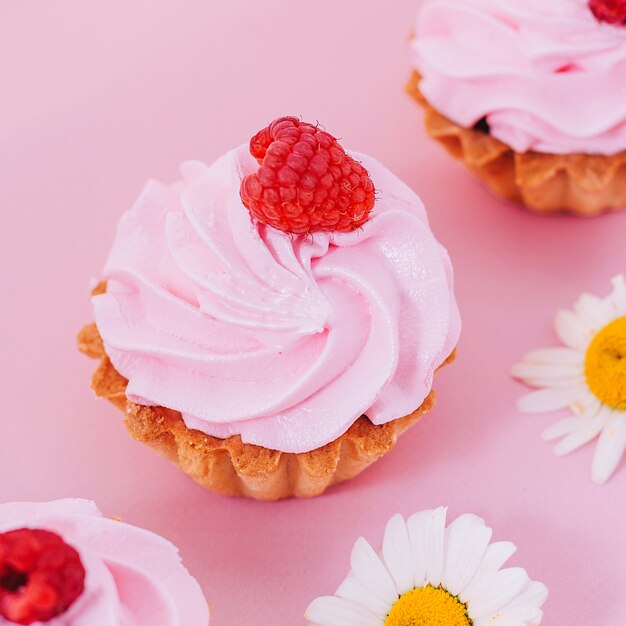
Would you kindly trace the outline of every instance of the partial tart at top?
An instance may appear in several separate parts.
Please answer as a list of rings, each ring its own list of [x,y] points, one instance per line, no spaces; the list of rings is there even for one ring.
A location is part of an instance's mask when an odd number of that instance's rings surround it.
[[[626,0],[427,0],[420,10],[411,47],[414,70],[407,89],[426,109],[425,121],[428,132],[473,171],[496,193],[539,212],[569,211],[583,216],[626,207]]]

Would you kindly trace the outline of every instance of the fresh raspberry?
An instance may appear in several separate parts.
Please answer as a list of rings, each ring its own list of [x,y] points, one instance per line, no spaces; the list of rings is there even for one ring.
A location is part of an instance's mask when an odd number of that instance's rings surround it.
[[[77,551],[63,541],[58,534],[45,530],[23,528],[0,534],[0,616],[12,623],[27,625],[37,621],[44,622],[52,619],[66,611],[84,590],[85,571]]]
[[[259,221],[286,232],[297,234],[311,233],[317,231],[351,231],[363,225],[368,218],[375,201],[375,188],[366,168],[345,153],[335,137],[315,126],[292,117],[281,117],[257,133],[250,141],[250,152],[260,164],[259,170],[244,177],[240,190],[241,199],[252,215]]]
[[[590,0],[589,7],[595,16],[600,21],[615,24],[626,24],[626,0]]]

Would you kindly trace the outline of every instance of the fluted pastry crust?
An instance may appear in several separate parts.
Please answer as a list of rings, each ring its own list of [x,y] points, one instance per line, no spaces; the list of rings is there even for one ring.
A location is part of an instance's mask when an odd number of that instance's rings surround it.
[[[508,200],[519,203],[538,213],[568,212],[581,216],[594,216],[608,211],[626,208],[626,151],[614,155],[552,154],[534,152],[518,153],[505,144],[489,135],[473,129],[459,126],[435,110],[424,97],[419,89],[420,77],[418,71],[413,71],[406,87],[407,92],[425,109],[424,123],[428,134],[442,144],[450,154],[462,162],[496,194]]]
[[[274,500],[290,497],[312,497],[320,494],[332,485],[352,478],[394,447],[397,437],[433,407],[435,395],[432,390],[420,407],[411,414],[382,425],[373,425],[366,416],[360,417],[342,436],[322,447],[305,453],[285,453],[242,442],[238,435],[219,439],[188,428],[184,423],[180,412],[165,408],[139,405],[128,400],[125,393],[127,381],[114,367],[105,352],[96,324],[89,324],[82,329],[78,337],[79,350],[101,362],[92,378],[92,386],[98,396],[105,398],[124,412],[127,429],[134,438],[147,444],[171,460],[203,487],[227,495],[246,496],[261,500]],[[452,361],[456,355],[454,351],[444,364]]]

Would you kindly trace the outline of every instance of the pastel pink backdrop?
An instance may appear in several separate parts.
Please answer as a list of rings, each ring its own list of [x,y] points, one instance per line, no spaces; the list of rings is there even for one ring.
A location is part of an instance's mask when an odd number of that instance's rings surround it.
[[[469,510],[485,517],[499,539],[511,539],[520,547],[512,560],[550,588],[544,624],[611,626],[625,623],[626,468],[623,462],[611,482],[599,488],[589,481],[592,446],[560,460],[539,434],[556,416],[522,416],[513,404],[525,389],[508,378],[509,366],[528,349],[556,344],[551,324],[556,308],[569,305],[582,289],[608,293],[610,277],[626,269],[626,212],[591,220],[536,217],[492,197],[423,134],[420,111],[402,91],[409,69],[406,44],[417,6],[416,0],[375,1],[187,0],[112,0],[101,3],[20,1],[0,4],[0,205],[2,210],[0,283],[3,303],[0,308],[2,428],[0,435],[0,501],[80,496],[95,499],[105,513],[151,529],[174,541],[211,601],[216,626],[304,624],[303,611],[313,597],[333,592],[348,570],[351,546],[360,533],[378,545],[388,516],[448,503],[451,517]],[[75,350],[75,332],[91,319],[87,285],[102,267],[119,215],[132,203],[147,178],[176,179],[178,162],[193,157],[210,161],[282,113],[321,121],[348,146],[374,155],[419,192],[429,209],[433,229],[452,255],[464,325],[458,361],[437,378],[438,403],[435,410],[401,439],[396,450],[360,477],[318,499],[267,504],[207,493],[153,452],[128,438],[118,411],[92,395],[88,383],[94,364]]]

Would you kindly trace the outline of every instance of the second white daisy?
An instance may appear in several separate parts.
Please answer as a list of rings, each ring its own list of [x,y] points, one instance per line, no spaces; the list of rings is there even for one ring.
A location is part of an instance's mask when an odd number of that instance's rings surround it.
[[[572,414],[547,429],[543,435],[546,440],[560,439],[554,450],[557,454],[562,455],[570,452],[599,436],[592,465],[592,480],[597,483],[604,483],[615,470],[626,448],[626,285],[622,275],[613,279],[613,292],[604,299],[587,294],[581,295],[572,310],[559,311],[554,323],[557,334],[566,347],[548,348],[529,353],[512,370],[512,375],[539,389],[519,399],[518,407],[521,411],[533,413],[554,411],[569,408]]]
[[[446,528],[446,508],[441,508],[414,513],[406,522],[400,514],[392,517],[385,530],[382,551],[380,557],[365,539],[359,537],[352,551],[351,571],[334,595],[316,598],[307,609],[306,616],[314,625],[325,626],[534,626],[540,623],[542,616],[541,606],[547,597],[547,589],[543,584],[531,581],[523,568],[500,568],[516,549],[510,542],[490,542],[492,532],[479,517],[469,514],[461,515]]]

